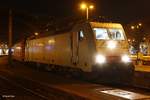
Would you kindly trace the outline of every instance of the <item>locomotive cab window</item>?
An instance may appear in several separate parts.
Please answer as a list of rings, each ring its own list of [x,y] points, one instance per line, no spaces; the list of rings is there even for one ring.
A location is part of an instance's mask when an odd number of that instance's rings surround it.
[[[107,30],[103,28],[94,28],[93,30],[96,36],[97,41],[98,40],[102,40],[109,39],[107,32]]]
[[[109,38],[115,40],[125,40],[125,38],[122,30],[120,29],[108,29]]]
[[[125,32],[121,29],[109,28],[93,28],[93,31],[96,37],[96,40],[125,40],[124,33]]]
[[[83,40],[85,38],[83,30],[81,30],[78,32],[79,40]]]

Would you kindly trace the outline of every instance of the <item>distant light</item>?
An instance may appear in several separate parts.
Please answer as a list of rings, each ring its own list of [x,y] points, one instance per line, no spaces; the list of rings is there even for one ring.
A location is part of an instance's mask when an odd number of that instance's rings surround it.
[[[131,29],[135,29],[135,27],[133,26],[131,26]]]
[[[20,50],[22,48],[19,46],[17,46],[16,49]]]
[[[37,36],[40,34],[36,32],[33,34]]]
[[[88,9],[93,9],[95,7],[92,5],[87,5],[86,3],[82,3],[80,7],[80,8],[84,10],[85,9],[90,8]]]
[[[137,24],[140,26],[142,26],[142,23]]]
[[[50,39],[49,41],[48,39],[48,43],[51,45],[55,43],[55,40],[54,39]]]
[[[135,41],[133,38],[133,43]]]
[[[81,4],[81,9],[83,9],[83,10],[87,8],[87,5],[84,3]]]
[[[92,9],[95,7],[92,5],[90,5],[89,8]]]
[[[129,42],[132,40],[128,39],[128,43]]]

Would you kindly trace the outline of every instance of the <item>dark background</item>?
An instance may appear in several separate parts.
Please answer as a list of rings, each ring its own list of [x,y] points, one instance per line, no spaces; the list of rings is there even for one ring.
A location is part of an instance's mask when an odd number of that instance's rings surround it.
[[[75,15],[81,13],[77,10],[79,10],[79,5],[82,0],[5,0],[4,2],[4,0],[0,2],[0,6],[1,10],[5,10],[7,8],[12,8],[19,11],[31,13],[31,14],[42,15],[61,16],[70,16]],[[142,18],[140,17],[150,16],[149,9],[150,11],[150,1],[148,0],[83,0],[86,2],[92,2],[95,6],[95,15],[113,16],[116,17],[122,18],[127,22],[136,18]]]
[[[79,8],[79,4],[83,1],[81,0],[4,0],[0,2],[0,37],[1,41],[6,40],[7,40],[8,28],[8,12],[10,8],[12,9],[13,13],[13,35],[15,39],[16,40],[23,36],[25,35],[23,34],[28,34],[37,30],[38,31],[36,24],[38,27],[38,24],[45,23],[43,20],[45,17],[45,19],[49,17],[51,20],[51,17],[59,19],[60,18],[62,18],[72,16],[81,16],[85,17],[85,12],[81,11]],[[112,18],[113,19],[117,19],[120,23],[127,24],[133,21],[146,18],[150,18],[150,0],[84,0],[85,3],[86,2],[94,3],[95,9],[89,13],[90,17],[97,16],[107,16]]]

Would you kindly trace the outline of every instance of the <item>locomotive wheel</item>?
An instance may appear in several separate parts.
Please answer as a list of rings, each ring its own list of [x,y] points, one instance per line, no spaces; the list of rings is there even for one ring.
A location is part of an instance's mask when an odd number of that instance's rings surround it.
[[[94,72],[83,72],[82,77],[84,80],[90,81],[94,81],[94,82],[99,79],[99,74]]]
[[[82,76],[82,71],[78,69],[76,69],[72,71],[71,74],[73,77],[77,78],[81,78]]]

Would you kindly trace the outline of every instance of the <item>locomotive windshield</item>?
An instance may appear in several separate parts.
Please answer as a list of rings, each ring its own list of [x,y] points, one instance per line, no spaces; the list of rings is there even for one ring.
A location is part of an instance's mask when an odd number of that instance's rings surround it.
[[[93,30],[95,34],[97,40],[125,40],[124,34],[122,29],[116,28],[93,28]]]

